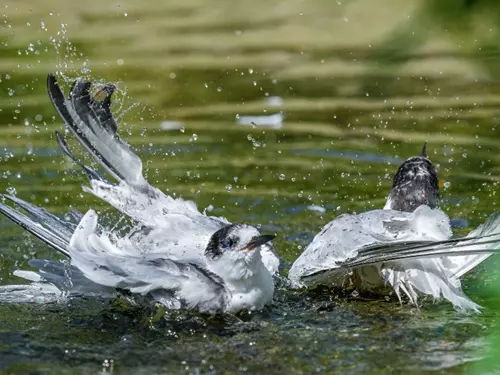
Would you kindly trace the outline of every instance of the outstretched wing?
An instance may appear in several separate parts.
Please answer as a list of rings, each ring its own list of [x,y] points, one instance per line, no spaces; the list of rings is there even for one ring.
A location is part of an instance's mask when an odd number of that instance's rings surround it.
[[[99,163],[118,181],[124,181],[130,185],[147,189],[148,185],[142,175],[142,162],[130,149],[128,145],[116,135],[117,126],[110,112],[111,96],[115,88],[112,84],[104,86],[105,97],[103,101],[95,100],[90,93],[91,83],[76,80],[71,88],[69,99],[66,99],[63,93],[60,89],[54,76],[49,73],[47,83],[49,96],[54,106],[70,131],[94,159]]]
[[[451,233],[447,217],[441,210],[421,206],[411,214],[387,210],[377,210],[358,215],[347,215],[336,219],[326,227],[306,250],[301,258],[292,267],[290,273],[293,286],[310,286],[321,284],[340,286],[353,274],[357,288],[375,291],[390,284],[399,298],[402,292],[416,305],[418,292],[429,295],[436,299],[445,298],[459,308],[478,310],[479,306],[472,301],[462,292],[459,277],[465,269],[470,269],[491,254],[500,251],[500,220],[498,215],[488,220],[486,224],[466,237],[458,239],[449,239]],[[318,257],[318,253],[325,258]]]
[[[138,251],[134,254],[133,248],[134,244],[130,242],[128,249],[123,249],[123,241],[119,249],[107,235],[96,233],[97,216],[91,209],[84,217],[75,231],[70,244],[70,253],[72,264],[80,270],[87,278],[100,285],[123,289],[142,295],[161,296],[160,301],[166,303],[170,308],[183,306],[189,308],[197,308],[201,311],[213,313],[224,309],[229,298],[229,293],[220,277],[206,270],[203,265],[196,262],[182,262],[150,254],[143,255]],[[181,302],[180,306],[175,306],[175,301]]]
[[[389,210],[373,210],[357,215],[343,214],[327,224],[295,262],[290,270],[289,277],[295,286],[314,284],[327,280],[333,275],[339,275],[339,281],[344,279],[352,263],[362,260],[370,263],[369,249],[378,249],[392,250],[408,247],[410,243],[422,245],[432,241],[443,241],[451,238],[451,230],[448,217],[440,209],[432,209],[426,206],[421,206],[412,213]],[[380,263],[379,260],[372,263]]]
[[[111,83],[100,89],[104,96],[104,100],[97,100],[90,92],[91,83],[78,80],[74,82],[68,98],[65,97],[53,75],[49,75],[47,82],[49,95],[54,106],[70,131],[82,146],[120,184],[113,184],[102,177],[95,171],[78,160],[71,152],[63,137],[58,133],[57,138],[62,151],[80,166],[90,178],[90,186],[83,189],[99,197],[150,230],[149,235],[136,236],[142,248],[163,251],[165,256],[183,259],[183,252],[189,247],[189,253],[198,250],[200,257],[210,236],[224,226],[230,224],[225,218],[207,216],[199,212],[194,202],[169,196],[149,184],[142,175],[142,162],[126,142],[117,135],[117,124],[110,110],[111,96],[115,88]],[[262,246],[263,262],[273,275],[278,271],[279,259],[271,246]]]
[[[91,188],[84,189],[106,201],[135,220],[145,225],[159,227],[168,220],[163,219],[166,214],[185,215],[191,221],[196,221],[198,227],[208,226],[207,231],[216,230],[229,223],[223,218],[216,218],[208,217],[199,212],[193,202],[172,198],[149,184],[143,176],[143,167],[140,158],[136,155],[128,144],[121,139],[117,133],[117,124],[110,110],[111,98],[115,88],[112,84],[105,85],[100,92],[105,94],[103,100],[96,99],[90,92],[91,83],[79,80],[74,82],[69,94],[69,98],[65,97],[53,75],[49,74],[47,81],[48,93],[53,104],[66,126],[87,153],[109,173],[119,184],[110,183],[90,168],[79,161],[72,153],[61,135],[57,136],[61,149],[87,173],[91,179]]]

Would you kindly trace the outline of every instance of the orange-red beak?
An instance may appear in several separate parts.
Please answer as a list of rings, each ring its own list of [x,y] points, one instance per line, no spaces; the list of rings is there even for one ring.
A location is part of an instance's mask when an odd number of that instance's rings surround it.
[[[254,237],[247,245],[244,249],[245,250],[250,251],[272,240],[277,236],[273,235],[261,235],[263,236]]]

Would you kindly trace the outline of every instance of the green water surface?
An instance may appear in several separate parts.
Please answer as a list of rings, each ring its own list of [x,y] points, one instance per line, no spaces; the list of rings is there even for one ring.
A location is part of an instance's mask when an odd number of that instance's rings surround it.
[[[498,60],[493,52],[486,61],[475,59],[474,35],[452,38],[444,31],[417,30],[418,47],[388,64],[372,51],[392,39],[403,52],[407,22],[428,2],[380,1],[378,6],[368,1],[216,1],[200,0],[105,3],[93,1],[72,4],[58,0],[22,3],[10,0],[2,10],[0,41],[0,189],[61,215],[73,208],[84,211],[93,206],[106,216],[109,207],[81,191],[87,179],[58,149],[53,131],[64,129],[45,93],[45,74],[59,71],[70,79],[78,76],[119,83],[113,108],[120,121],[120,135],[137,149],[150,182],[165,191],[194,200],[200,208],[235,221],[262,225],[262,230],[279,234],[274,244],[283,258],[282,275],[322,226],[342,212],[358,212],[383,207],[396,168],[406,158],[417,154],[426,140],[430,159],[438,166],[444,208],[459,234],[467,233],[497,209],[500,174],[500,83],[487,73]],[[465,293],[485,308],[481,315],[457,314],[449,304],[426,301],[419,310],[396,300],[327,292],[305,293],[285,291],[280,280],[273,304],[265,311],[245,317],[245,323],[231,324],[190,314],[157,311],[154,307],[139,309],[120,301],[106,301],[95,298],[79,299],[63,305],[0,305],[0,373],[39,374],[112,372],[122,374],[191,374],[432,373],[460,374],[474,369],[470,363],[480,359],[488,347],[489,333],[496,329],[500,296],[490,292],[500,260],[493,257],[464,278]],[[11,274],[16,268],[28,269],[29,258],[57,259],[59,255],[3,218],[0,222],[0,285],[23,282]],[[237,116],[281,114],[285,115],[281,128],[237,125]],[[182,122],[182,129],[162,130],[162,121]],[[282,105],[273,106],[270,97],[282,97]],[[487,29],[477,19],[477,29]],[[309,207],[322,206],[324,213]]]

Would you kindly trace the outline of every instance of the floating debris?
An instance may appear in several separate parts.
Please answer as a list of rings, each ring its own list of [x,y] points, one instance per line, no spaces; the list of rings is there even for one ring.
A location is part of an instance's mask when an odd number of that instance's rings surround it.
[[[167,121],[169,120],[161,122],[160,127],[161,130],[179,130],[183,128],[184,126],[184,124],[178,121]]]
[[[318,212],[322,213],[326,212],[326,208],[322,207],[323,206],[314,205],[310,205],[306,208],[310,211]]]
[[[281,129],[284,116],[282,112],[276,114],[270,115],[244,116],[236,116],[236,120],[239,125],[267,126],[276,129]]]

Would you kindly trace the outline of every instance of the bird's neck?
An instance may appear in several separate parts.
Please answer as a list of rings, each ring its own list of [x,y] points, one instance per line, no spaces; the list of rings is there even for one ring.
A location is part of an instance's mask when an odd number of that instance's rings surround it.
[[[235,258],[228,257],[219,259],[210,266],[211,270],[222,277],[225,283],[233,289],[239,289],[248,287],[251,288],[253,284],[260,282],[260,279],[265,278],[266,274],[270,274],[262,261],[260,251],[243,257]]]
[[[394,178],[392,188],[384,209],[390,209],[407,212],[412,212],[418,207],[422,205],[426,205],[432,208],[437,207],[440,196],[437,172],[434,166],[427,158],[421,157],[413,157],[404,162],[399,168]]]
[[[240,280],[244,283],[248,283],[249,279],[252,279],[259,276],[263,270],[267,270],[262,262],[262,258],[260,252],[256,253],[236,261],[230,273],[230,277],[231,281],[235,282]]]
[[[439,196],[436,191],[428,190],[423,187],[414,187],[409,186],[405,187],[402,187],[392,190],[383,209],[389,209],[407,212],[412,212],[421,205],[426,205],[432,208],[436,208],[438,204]]]

